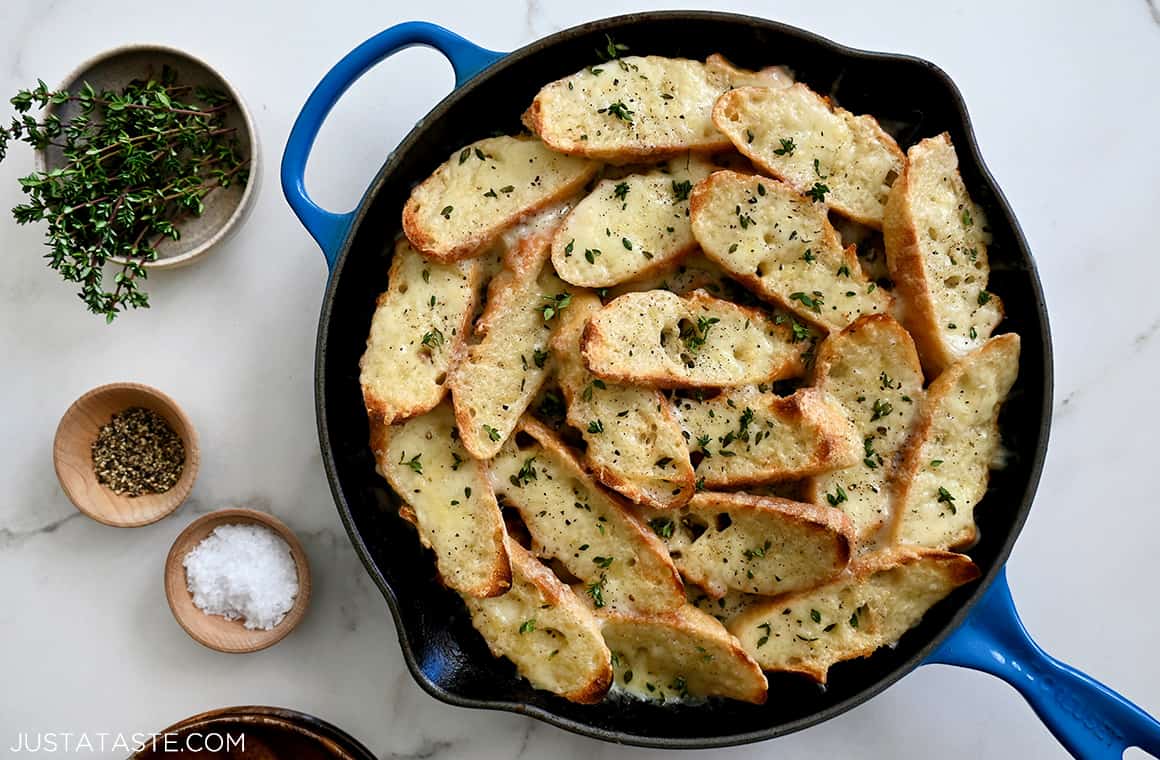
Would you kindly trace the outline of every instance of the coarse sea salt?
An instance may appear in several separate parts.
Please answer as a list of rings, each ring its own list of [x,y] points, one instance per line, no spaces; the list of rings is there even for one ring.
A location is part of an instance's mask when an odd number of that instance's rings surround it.
[[[242,619],[246,628],[268,630],[279,624],[291,608],[299,590],[296,565],[287,542],[267,527],[249,524],[228,524],[219,526],[186,555],[183,561],[187,578],[187,586],[197,607],[207,614],[219,615],[231,620]]]

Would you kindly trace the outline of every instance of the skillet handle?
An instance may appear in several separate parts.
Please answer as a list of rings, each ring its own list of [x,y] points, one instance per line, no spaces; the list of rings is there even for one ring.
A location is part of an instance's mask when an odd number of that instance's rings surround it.
[[[1160,723],[1131,702],[1088,676],[1048,655],[1031,639],[1018,616],[1011,596],[1004,569],[964,623],[925,661],[967,667],[997,676],[1018,690],[1049,729],[1069,752],[1077,758],[1105,760],[1120,760],[1126,748],[1136,746],[1160,758]]]
[[[379,62],[399,51],[417,45],[431,46],[449,59],[455,74],[457,88],[506,54],[485,49],[442,27],[426,22],[414,21],[393,26],[368,39],[340,60],[325,76],[310,95],[297,118],[289,135],[281,166],[281,181],[284,194],[296,215],[320,246],[330,270],[334,269],[338,254],[352,226],[355,212],[335,213],[321,208],[309,196],[305,187],[305,171],[309,155],[322,123],[342,94],[358,79]]]

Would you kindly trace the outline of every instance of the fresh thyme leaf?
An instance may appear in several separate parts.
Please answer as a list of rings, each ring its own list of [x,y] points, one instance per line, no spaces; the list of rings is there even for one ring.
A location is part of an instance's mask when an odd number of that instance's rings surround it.
[[[519,633],[522,634],[534,632],[535,628],[535,619],[528,619],[521,624],[519,628]]]
[[[586,590],[589,595],[592,599],[593,603],[596,608],[601,608],[605,606],[605,601],[603,597],[603,591],[606,580],[606,576],[602,574],[598,580],[587,585]]]
[[[494,427],[484,424],[482,428],[492,442],[499,441],[502,437],[497,429]]]
[[[537,474],[534,468],[534,464],[536,457],[532,456],[525,460],[517,474],[510,476],[509,481],[516,487],[522,487],[532,481],[537,479]]]
[[[808,308],[815,312],[820,312],[820,308],[823,303],[823,296],[819,293],[815,292],[812,297],[802,292],[795,292],[790,295],[790,299],[798,301]]]
[[[747,559],[763,558],[766,556],[766,552],[771,548],[772,544],[771,540],[766,540],[762,546],[756,548],[746,549],[743,552],[743,556]]]
[[[597,566],[603,569],[609,568],[615,559],[612,557],[595,556],[591,559]]]
[[[830,190],[826,184],[815,182],[814,184],[805,194],[816,202],[822,202],[825,200],[825,196]]]
[[[677,202],[682,202],[688,200],[691,191],[693,186],[690,180],[677,181],[673,179],[672,184],[672,191]]]
[[[845,491],[839,483],[835,494],[826,493],[826,499],[830,506],[835,507],[842,503],[847,501],[848,497]]]
[[[712,325],[718,323],[721,319],[714,317],[703,317],[698,317],[696,325],[689,324],[681,329],[679,336],[685,344],[689,351],[693,353],[698,352],[705,342],[707,338],[708,332]]]
[[[421,345],[430,350],[434,350],[443,346],[445,341],[445,335],[437,328],[433,328],[432,331],[425,333],[421,341]]]
[[[549,355],[547,351],[543,351],[539,349],[533,349],[533,361],[536,367],[542,369],[545,365],[545,363]]]
[[[784,156],[792,156],[796,146],[792,138],[781,138],[780,143],[781,147],[773,151],[775,155]]]
[[[606,44],[604,48],[596,51],[597,56],[600,61],[610,61],[619,58],[622,53],[629,50],[629,46],[625,44],[615,42],[611,35],[606,34]]]
[[[405,452],[398,463],[401,464],[405,464],[417,474],[422,474],[423,470],[421,461],[420,461],[422,454],[417,454],[409,460],[405,459]]]
[[[597,110],[597,113],[610,115],[629,124],[633,124],[633,118],[634,112],[627,107],[622,101],[616,101],[603,108]]]
[[[630,190],[630,188],[627,182],[620,182],[614,187],[613,196],[619,200],[625,201]]]
[[[674,522],[669,518],[662,518],[649,519],[649,526],[657,536],[663,539],[671,538],[673,534],[675,526]]]
[[[542,309],[542,316],[545,321],[549,321],[561,311],[568,307],[572,297],[570,291],[552,296],[544,296],[544,300],[548,303]]]
[[[601,420],[597,419],[589,422],[587,428],[588,433],[593,434],[600,434],[604,432],[604,426]]]
[[[18,114],[7,128],[0,127],[0,162],[5,158],[10,141],[22,141],[38,151],[55,146],[63,158],[63,166],[25,176],[18,181],[28,199],[11,210],[18,225],[47,221],[45,259],[64,281],[79,284],[79,297],[91,313],[103,315],[108,323],[128,309],[147,308],[150,300],[140,284],[148,276],[144,264],[157,260],[160,242],[180,239],[180,224],[203,213],[206,197],[217,189],[248,184],[250,163],[243,155],[236,128],[226,125],[234,101],[218,90],[177,84],[177,74],[164,66],[157,78],[133,81],[121,90],[98,90],[86,83],[78,92],[52,91],[41,81],[33,88],[19,91],[10,101]],[[65,118],[53,110],[39,120],[28,113],[32,108],[67,106],[72,115]],[[106,263],[121,258],[111,284],[105,280]]]
[[[871,422],[876,421],[890,414],[893,410],[892,404],[877,398],[873,403],[872,410]]]

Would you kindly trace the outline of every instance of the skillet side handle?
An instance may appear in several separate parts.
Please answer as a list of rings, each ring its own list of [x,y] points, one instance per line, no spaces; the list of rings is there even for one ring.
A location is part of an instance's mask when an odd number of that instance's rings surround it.
[[[1018,616],[1011,596],[1004,569],[964,623],[925,661],[971,668],[997,676],[1018,690],[1057,739],[1074,757],[1104,760],[1120,760],[1128,747],[1138,747],[1160,758],[1160,723],[1128,700],[1081,672],[1049,656],[1031,639]]]
[[[335,213],[321,208],[310,197],[305,187],[305,172],[309,155],[322,124],[337,101],[352,84],[375,65],[398,51],[417,45],[431,46],[445,56],[452,65],[455,75],[457,88],[506,54],[485,49],[442,27],[426,22],[403,23],[387,29],[365,41],[339,61],[325,76],[310,95],[292,127],[281,163],[281,181],[284,194],[296,215],[322,249],[329,268],[332,272],[339,252],[352,226],[355,212]]]

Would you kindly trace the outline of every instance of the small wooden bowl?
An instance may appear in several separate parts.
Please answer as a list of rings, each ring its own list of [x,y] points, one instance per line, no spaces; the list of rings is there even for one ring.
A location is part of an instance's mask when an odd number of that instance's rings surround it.
[[[54,441],[54,467],[63,490],[78,510],[97,521],[113,527],[137,527],[155,522],[173,512],[188,496],[196,478],[199,464],[198,438],[193,425],[173,399],[155,388],[136,383],[114,383],[90,390],[71,405],[59,422]],[[98,482],[92,463],[91,449],[101,427],[108,423],[114,414],[134,406],[152,410],[161,415],[182,439],[186,456],[183,471],[177,483],[167,492],[132,497],[117,494]]]
[[[299,540],[282,521],[266,513],[248,509],[234,508],[220,510],[201,516],[189,525],[178,535],[167,556],[164,573],[165,592],[172,612],[178,623],[192,638],[208,648],[227,653],[249,653],[269,647],[281,640],[302,620],[309,602],[311,585],[307,556]],[[183,561],[186,555],[220,525],[240,523],[256,524],[271,529],[287,542],[297,569],[299,590],[290,610],[279,624],[270,630],[246,629],[242,620],[229,620],[221,616],[208,614],[196,607],[189,591]]]

